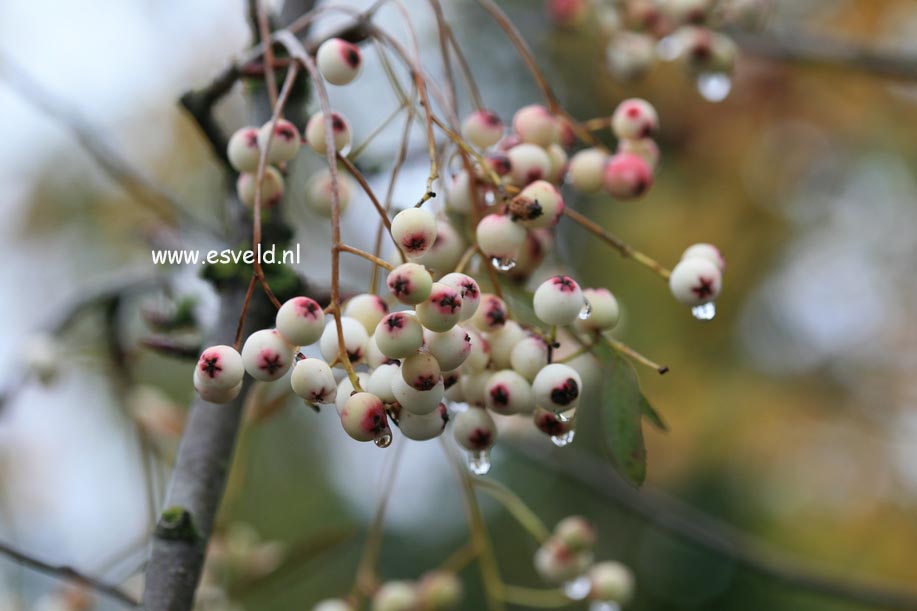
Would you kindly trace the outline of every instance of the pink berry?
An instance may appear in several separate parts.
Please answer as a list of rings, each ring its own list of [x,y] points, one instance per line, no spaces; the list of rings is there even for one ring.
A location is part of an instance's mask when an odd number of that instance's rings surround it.
[[[227,390],[233,388],[242,381],[245,371],[241,355],[232,347],[224,345],[216,345],[205,349],[200,356],[194,372],[195,387],[217,390]]]
[[[325,316],[322,308],[316,301],[308,297],[301,296],[293,298],[284,303],[278,311],[276,317],[276,325],[277,329],[286,341],[293,346],[310,346],[319,340],[325,327]]]
[[[360,74],[362,67],[362,54],[357,46],[340,38],[332,38],[322,43],[316,54],[316,65],[323,78],[330,84],[341,86],[351,83]]]
[[[555,25],[562,28],[571,28],[581,24],[585,19],[589,10],[589,4],[588,0],[547,0],[547,7],[548,16]]]
[[[490,168],[499,176],[505,176],[511,174],[512,168],[512,164],[507,154],[498,151],[494,151],[485,155],[485,161]]]
[[[433,331],[444,332],[452,328],[461,320],[462,298],[458,291],[444,284],[437,282],[433,284],[430,296],[423,302],[416,306],[417,317],[423,326]]]
[[[435,218],[429,211],[419,208],[408,208],[398,213],[391,222],[391,233],[395,241],[408,257],[419,257],[429,250],[433,245],[437,237],[437,223]]]
[[[254,378],[263,381],[272,381],[278,379],[284,375],[293,363],[293,348],[276,329],[267,329],[253,332],[244,343],[241,354],[245,370]]]
[[[514,115],[512,124],[514,132],[519,136],[522,142],[529,143],[542,147],[547,147],[559,140],[559,127],[555,117],[545,106],[534,104],[519,109]]]
[[[408,357],[416,352],[423,344],[423,328],[415,315],[408,312],[394,312],[384,317],[378,324],[373,337],[378,348],[386,357],[399,359]]]
[[[660,158],[660,151],[658,146],[654,140],[650,138],[635,140],[620,140],[617,149],[619,153],[631,153],[642,157],[653,170],[658,166]]]
[[[292,160],[299,151],[301,139],[299,131],[292,122],[282,118],[277,120],[273,130],[273,134],[271,138],[271,122],[266,123],[259,129],[257,137],[258,144],[261,150],[265,150],[268,146],[268,142],[270,138],[270,144],[266,154],[267,162],[274,165]]]
[[[488,110],[479,110],[469,115],[462,124],[462,136],[478,149],[485,149],[497,143],[503,135],[504,131],[504,125],[498,116],[494,113]]]
[[[417,263],[409,262],[398,266],[390,272],[387,278],[387,286],[394,297],[402,303],[413,305],[423,302],[427,299],[432,289],[433,281],[430,274],[423,265]]]
[[[632,153],[618,153],[611,157],[605,169],[604,178],[604,185],[609,194],[619,199],[633,199],[642,195],[653,185],[653,173],[650,166],[643,157]]]
[[[361,392],[352,395],[346,401],[340,415],[342,425],[347,434],[357,441],[370,441],[385,435],[389,428],[384,404],[379,397],[365,392]]]
[[[612,130],[617,138],[631,140],[647,138],[653,135],[658,129],[659,119],[655,109],[648,101],[638,98],[631,98],[621,102],[614,111],[611,121]]]
[[[327,151],[326,132],[326,123],[324,113],[318,112],[309,119],[306,128],[306,141],[313,150],[321,155],[325,155]],[[337,152],[345,152],[350,145],[352,136],[349,124],[343,116],[335,112],[331,117],[334,147]]]

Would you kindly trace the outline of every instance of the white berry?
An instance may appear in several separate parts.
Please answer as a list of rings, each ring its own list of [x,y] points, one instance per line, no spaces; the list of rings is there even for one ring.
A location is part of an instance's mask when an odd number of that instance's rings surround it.
[[[515,346],[526,337],[526,333],[518,323],[512,320],[508,320],[505,325],[487,334],[487,339],[491,352],[491,359],[494,366],[500,369],[505,369],[510,367],[511,357],[512,352]]]
[[[289,344],[296,346],[310,346],[319,340],[325,327],[325,316],[322,308],[316,301],[308,297],[301,296],[292,298],[284,303],[278,311],[276,317],[276,328]]]
[[[354,364],[358,363],[365,357],[369,336],[363,324],[352,318],[341,316],[341,323],[343,342],[350,362]],[[333,362],[339,358],[339,341],[335,320],[330,320],[326,325],[319,342],[320,350],[323,358],[329,363]]]
[[[493,374],[488,380],[485,392],[485,406],[493,411],[504,415],[530,413],[534,410],[535,406],[534,394],[528,381],[518,373],[510,369],[506,369]]]
[[[548,348],[544,339],[538,336],[529,336],[517,342],[513,348],[510,355],[510,364],[512,368],[526,379],[532,381],[540,370],[548,364]]]
[[[553,227],[558,221],[565,207],[563,198],[556,187],[545,180],[537,180],[528,185],[516,196],[512,200],[509,206],[509,210],[514,220],[526,228],[533,229]]]
[[[611,124],[612,130],[617,138],[632,140],[650,137],[657,131],[659,122],[657,113],[654,107],[647,101],[639,98],[633,98],[622,101],[616,108],[612,116]]]
[[[437,408],[427,414],[419,415],[404,409],[399,413],[398,426],[405,437],[418,441],[423,441],[435,438],[442,434],[449,419],[448,411],[444,403],[440,403]]]
[[[387,278],[387,286],[394,297],[403,303],[413,305],[420,303],[427,299],[432,289],[433,281],[432,277],[423,265],[411,261],[398,266],[391,271]]]
[[[268,166],[265,170],[261,187],[261,201],[262,207],[267,208],[275,206],[283,197],[285,189],[283,176],[276,168]],[[257,177],[255,173],[244,172],[239,174],[236,185],[237,193],[240,201],[248,208],[253,208],[256,202],[257,184]]]
[[[469,276],[463,273],[453,272],[442,277],[439,282],[454,289],[461,295],[462,301],[461,316],[460,320],[465,321],[472,317],[478,309],[481,296],[480,288],[475,280]]]
[[[343,315],[358,320],[364,327],[368,333],[373,333],[379,323],[389,310],[388,305],[381,298],[376,295],[365,293],[350,298],[343,306]]]
[[[337,384],[332,371],[328,364],[319,358],[307,358],[299,361],[294,365],[291,377],[291,386],[296,395],[313,404],[319,404],[332,402],[336,396]]]
[[[493,446],[497,437],[497,431],[496,426],[491,416],[486,410],[479,408],[470,408],[455,415],[453,425],[453,434],[456,441],[464,448],[470,451],[477,452],[486,450]]]
[[[273,381],[283,376],[292,365],[294,353],[293,348],[276,329],[264,329],[251,334],[245,342],[242,349],[241,354],[245,370],[254,378],[263,381]]]
[[[396,400],[392,391],[392,378],[397,375],[401,375],[401,368],[399,363],[395,362],[380,365],[373,370],[366,385],[366,390],[371,393],[379,397],[386,403],[394,403]]]
[[[670,290],[677,301],[690,306],[701,305],[713,301],[720,294],[722,283],[721,272],[715,263],[706,258],[694,257],[680,261],[672,271],[669,281]]]
[[[320,45],[316,55],[316,65],[323,78],[330,84],[341,86],[350,83],[360,74],[362,67],[362,54],[357,46],[339,38],[331,38]]]
[[[714,245],[706,243],[697,243],[685,250],[681,257],[682,260],[693,258],[700,258],[707,259],[714,263],[722,274],[725,270],[726,262],[720,250]]]
[[[538,319],[549,325],[569,325],[577,319],[585,304],[582,291],[578,284],[569,276],[557,275],[545,281],[536,289],[533,300],[534,311]]]
[[[462,326],[456,326],[446,332],[438,333],[430,331],[424,331],[424,341],[426,349],[435,357],[443,371],[451,371],[456,369],[464,363],[472,351],[472,342],[471,335]]]
[[[404,359],[401,368],[401,373],[404,380],[408,385],[417,390],[424,391],[430,391],[441,379],[441,368],[439,363],[433,355],[425,351],[420,351]]]
[[[561,413],[574,408],[578,405],[582,390],[582,382],[579,374],[572,368],[565,364],[555,363],[546,366],[540,370],[532,383],[536,404],[555,413]]]
[[[423,328],[419,320],[414,314],[407,312],[394,312],[384,317],[379,323],[375,330],[373,337],[378,348],[386,357],[398,359],[407,357],[415,353],[423,344]]]
[[[254,127],[243,127],[234,132],[229,141],[227,147],[227,156],[232,167],[240,172],[247,172],[252,173],[256,172],[260,159],[260,149],[258,145],[258,128]]]
[[[507,309],[505,302],[497,296],[492,294],[482,294],[479,306],[471,321],[478,330],[485,331],[493,331],[503,326],[506,322],[508,318]]]
[[[489,214],[480,220],[476,228],[476,237],[478,245],[485,255],[494,259],[504,261],[515,261],[519,251],[525,240],[526,234],[525,228],[513,221],[510,216],[499,214]]]
[[[326,129],[325,113],[319,112],[312,116],[307,123],[305,136],[308,144],[315,152],[323,155],[327,152]],[[335,112],[331,116],[333,139],[335,151],[340,152],[345,151],[350,145],[352,137],[350,125],[343,116]]]
[[[384,434],[389,429],[384,404],[380,398],[367,392],[362,392],[351,395],[345,402],[340,417],[343,428],[352,438],[358,441],[370,441]]]
[[[433,245],[437,237],[437,225],[435,217],[429,211],[419,208],[408,208],[398,213],[391,222],[391,233],[395,241],[408,257],[419,257],[429,250]]]
[[[512,123],[514,132],[518,135],[522,142],[535,144],[540,147],[546,147],[559,140],[559,130],[556,118],[547,108],[541,105],[533,104],[520,109],[515,113]]]
[[[588,288],[583,290],[583,294],[588,306],[590,314],[586,319],[579,318],[574,321],[574,327],[577,331],[587,333],[597,331],[605,331],[614,328],[618,323],[620,316],[620,310],[617,300],[609,290],[604,288]]]
[[[567,176],[573,189],[581,193],[591,194],[600,191],[604,185],[604,169],[609,157],[607,153],[597,148],[589,148],[575,153],[570,161]]]
[[[267,163],[276,165],[293,159],[299,151],[301,139],[299,131],[292,122],[282,118],[277,120],[273,130],[273,134],[271,138],[271,122],[266,123],[259,129],[257,137],[258,143],[261,150],[268,149],[266,153]],[[268,148],[268,139],[271,143]]]
[[[325,168],[313,175],[307,182],[305,196],[307,206],[316,213],[325,217],[331,217],[333,202],[333,196],[331,175],[329,170]],[[338,197],[339,212],[343,214],[348,208],[352,200],[356,187],[351,177],[339,171],[337,175]]]
[[[634,588],[634,578],[631,570],[619,562],[608,561],[597,563],[587,573],[590,583],[589,599],[599,601],[626,604],[632,599]]]
[[[242,358],[238,351],[232,347],[224,345],[216,345],[205,349],[200,356],[194,374],[197,387],[218,390],[227,390],[236,386],[242,381],[245,371]]]
[[[418,319],[424,327],[437,332],[443,332],[447,331],[457,324],[461,319],[462,299],[460,294],[454,289],[444,284],[438,282],[433,284],[429,298],[416,306],[416,314]]]
[[[547,177],[550,171],[550,159],[544,149],[534,144],[523,143],[513,147],[506,152],[511,166],[510,175],[514,184],[518,186],[524,186],[534,181]]]
[[[415,389],[407,383],[402,375],[396,375],[392,377],[392,392],[396,400],[403,409],[418,415],[423,415],[435,410],[444,397],[445,389],[443,381],[439,380],[432,389],[424,391]]]
[[[504,131],[504,125],[498,116],[494,113],[488,110],[480,110],[471,114],[463,121],[461,129],[463,137],[473,145],[481,149],[485,149],[495,144],[502,138]]]

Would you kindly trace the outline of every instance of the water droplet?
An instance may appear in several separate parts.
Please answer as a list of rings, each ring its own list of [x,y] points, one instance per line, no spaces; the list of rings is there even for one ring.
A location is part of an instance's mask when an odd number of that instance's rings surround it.
[[[506,272],[512,270],[516,265],[516,260],[511,258],[507,258],[493,257],[491,261],[492,266],[497,270],[502,272]]]
[[[496,194],[491,190],[486,190],[483,195],[483,200],[486,206],[490,206],[494,205],[497,200]]]
[[[697,319],[703,321],[708,321],[713,319],[716,314],[716,310],[714,302],[710,302],[693,307],[691,311],[693,316]]]
[[[560,447],[564,447],[570,444],[573,440],[575,436],[575,429],[571,429],[566,432],[562,434],[558,435],[551,436],[551,441],[555,446]]]
[[[621,606],[617,602],[611,601],[592,601],[589,607],[589,611],[621,611]]]
[[[563,589],[566,596],[572,600],[582,600],[587,597],[591,589],[591,582],[588,576],[582,575],[572,580],[568,581],[563,584]]]
[[[588,299],[583,298],[583,306],[581,310],[578,315],[579,320],[587,320],[591,315],[593,310],[592,306]]]
[[[727,98],[732,88],[732,82],[729,76],[723,73],[703,73],[698,75],[696,83],[699,92],[704,99],[711,102],[721,102]]]
[[[470,472],[476,475],[485,475],[490,471],[491,465],[489,449],[481,451],[470,453],[468,457],[468,467]]]
[[[570,423],[575,420],[575,416],[576,410],[572,409],[565,412],[559,413],[556,414],[557,420],[563,423]]]
[[[386,448],[390,446],[393,440],[393,436],[390,428],[386,427],[379,432],[374,438],[373,441],[376,446],[382,448]]]

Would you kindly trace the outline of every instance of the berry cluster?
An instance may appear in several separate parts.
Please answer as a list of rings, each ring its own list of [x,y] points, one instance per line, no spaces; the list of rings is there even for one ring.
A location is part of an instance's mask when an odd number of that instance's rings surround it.
[[[649,72],[658,60],[680,62],[689,74],[695,77],[700,94],[712,101],[720,101],[728,95],[731,85],[729,76],[733,69],[737,53],[736,43],[722,31],[726,26],[757,27],[768,13],[770,0],[623,0],[619,2],[607,2],[591,0],[547,0],[547,11],[551,21],[561,28],[582,28],[587,23],[597,23],[605,38],[607,68],[612,77],[623,80],[638,78]]]
[[[376,591],[372,599],[370,607],[371,611],[447,611],[458,608],[463,598],[463,588],[461,582],[454,573],[438,570],[426,573],[416,582],[402,580],[385,582]],[[314,606],[312,611],[355,611],[356,607],[344,599],[327,599]]]
[[[326,134],[326,117],[321,111],[309,118],[303,136],[293,123],[283,118],[265,124],[258,128],[249,126],[238,129],[230,138],[227,150],[227,158],[234,169],[239,172],[237,183],[237,194],[241,202],[249,208],[255,207],[258,169],[263,150],[267,165],[260,185],[262,205],[269,208],[275,206],[285,195],[285,183],[282,171],[287,163],[294,159],[304,143],[316,153],[323,155],[327,153]],[[358,46],[338,38],[331,38],[319,47],[315,57],[316,65],[326,83],[345,86],[357,78],[362,68],[362,54]],[[332,188],[330,173],[326,170],[318,172],[307,182],[306,202],[314,212],[328,216],[331,210]],[[342,115],[333,112],[330,121],[335,151],[346,153],[352,141],[350,125]],[[354,190],[353,181],[341,175],[338,186],[338,196],[342,210],[348,206]]]
[[[631,572],[625,565],[612,561],[594,563],[594,549],[596,541],[596,532],[591,523],[579,516],[570,516],[557,523],[553,533],[538,549],[534,558],[535,569],[546,582],[556,586],[562,586],[568,597],[575,600],[588,599],[594,603],[591,608],[600,609],[616,608],[629,602],[633,594],[634,580]]]
[[[451,419],[454,440],[470,453],[469,467],[478,474],[489,470],[488,452],[498,438],[494,416],[527,416],[559,446],[573,440],[575,412],[583,391],[582,377],[570,363],[556,361],[558,328],[584,347],[616,326],[620,314],[617,300],[607,288],[582,288],[570,275],[555,275],[537,285],[532,297],[536,326],[513,318],[500,292],[499,273],[523,284],[539,267],[566,205],[560,188],[567,182],[574,192],[589,193],[602,189],[618,200],[639,198],[650,188],[660,152],[653,139],[660,121],[653,106],[640,98],[620,102],[608,122],[619,143],[614,155],[597,146],[576,152],[568,163],[567,150],[575,139],[573,122],[537,104],[516,111],[509,134],[496,113],[479,109],[464,120],[461,131],[477,162],[458,171],[450,181],[443,214],[419,205],[399,211],[389,222],[394,265],[363,252],[376,264],[388,266],[388,299],[369,293],[350,297],[331,321],[317,301],[305,296],[292,298],[278,309],[274,328],[257,331],[246,340],[240,353],[225,345],[204,349],[194,373],[194,386],[204,399],[220,404],[239,395],[244,371],[263,383],[278,380],[289,372],[292,391],[312,406],[335,403],[344,431],[353,438],[386,447],[392,442],[392,421],[408,439],[428,440],[440,435]],[[693,307],[697,318],[713,318],[713,302],[721,288],[723,260],[716,248],[702,243],[688,249],[668,280],[675,299]],[[274,123],[273,139],[269,128],[242,128],[229,143],[229,157],[240,170],[239,189],[243,202],[255,201],[246,191],[262,153],[271,164],[288,162],[300,148],[295,126],[282,119]],[[317,56],[319,69],[331,83],[346,83],[359,71],[359,50],[334,38],[323,44]],[[309,120],[305,140],[316,152],[326,152],[325,116],[320,113]],[[483,292],[469,267],[470,256],[480,253],[494,293]],[[335,148],[346,149],[351,139],[346,119],[333,114]],[[330,179],[324,174],[313,180],[309,191],[330,192]],[[321,358],[307,358],[298,350],[318,343]],[[472,249],[465,250],[462,228],[473,226]],[[268,182],[262,184],[263,196],[274,194]],[[326,198],[321,210],[331,209]]]

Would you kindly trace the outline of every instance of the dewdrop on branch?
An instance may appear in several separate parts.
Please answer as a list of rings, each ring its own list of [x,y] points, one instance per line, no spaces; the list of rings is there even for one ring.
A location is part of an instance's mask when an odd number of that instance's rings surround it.
[[[339,38],[331,38],[320,45],[316,55],[316,65],[323,78],[330,84],[340,86],[348,84],[357,78],[361,71],[363,63],[361,50],[355,45]]]
[[[293,348],[276,329],[264,329],[251,334],[245,342],[241,351],[241,355],[245,369],[251,376],[260,381],[272,381],[280,378],[288,371],[293,362],[294,352]]]
[[[327,152],[326,131],[326,122],[324,113],[320,112],[312,116],[307,123],[305,136],[308,145],[316,152],[324,156]],[[337,152],[345,152],[350,145],[352,136],[349,124],[343,116],[336,112],[331,114],[331,120],[334,146]]]

